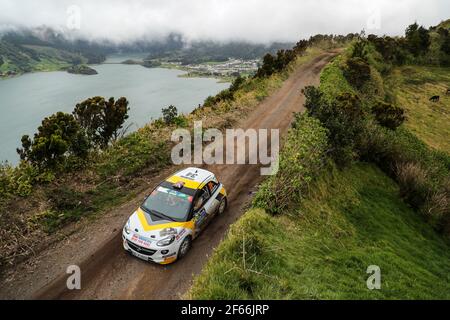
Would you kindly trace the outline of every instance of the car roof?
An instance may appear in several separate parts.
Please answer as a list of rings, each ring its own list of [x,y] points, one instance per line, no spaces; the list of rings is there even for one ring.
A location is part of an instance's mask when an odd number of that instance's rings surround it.
[[[180,182],[184,183],[185,187],[193,189],[198,189],[203,187],[205,183],[215,178],[214,174],[208,170],[192,167],[190,167],[179,171],[174,174],[166,179],[166,181],[174,184]]]

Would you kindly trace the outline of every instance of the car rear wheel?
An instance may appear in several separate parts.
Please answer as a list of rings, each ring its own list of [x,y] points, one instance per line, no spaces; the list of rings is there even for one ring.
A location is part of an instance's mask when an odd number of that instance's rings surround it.
[[[225,197],[224,196],[219,204],[218,211],[218,215],[220,215],[224,212],[225,212],[227,205],[227,198]]]
[[[187,236],[183,241],[180,246],[178,253],[177,259],[180,259],[185,256],[190,249],[191,248],[192,240],[190,236]]]

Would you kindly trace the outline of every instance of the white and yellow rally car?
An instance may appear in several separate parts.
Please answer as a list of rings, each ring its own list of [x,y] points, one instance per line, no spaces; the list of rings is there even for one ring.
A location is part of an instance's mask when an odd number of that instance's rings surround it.
[[[223,186],[217,179],[213,173],[203,169],[191,167],[180,171],[171,176],[157,186],[134,213],[130,216],[123,229],[123,243],[124,249],[137,257],[147,261],[151,261],[162,264],[167,264],[183,257],[190,249],[192,241],[206,226],[212,217],[225,211],[227,204],[226,192]]]

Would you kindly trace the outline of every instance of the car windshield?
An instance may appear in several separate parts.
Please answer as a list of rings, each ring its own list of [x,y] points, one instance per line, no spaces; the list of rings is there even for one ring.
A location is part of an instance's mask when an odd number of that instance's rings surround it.
[[[168,220],[181,221],[186,221],[192,202],[192,196],[186,194],[181,192],[160,186],[152,192],[147,198],[142,205],[142,208],[146,211],[154,214]]]

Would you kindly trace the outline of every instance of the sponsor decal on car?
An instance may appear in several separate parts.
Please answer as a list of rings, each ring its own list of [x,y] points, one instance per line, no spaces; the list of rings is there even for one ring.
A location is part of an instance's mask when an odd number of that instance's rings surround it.
[[[151,240],[136,233],[134,233],[131,239],[132,242],[137,244],[143,247],[148,248],[150,247],[152,241]]]
[[[179,240],[186,231],[185,229],[182,229],[178,234],[176,237],[176,240]]]

